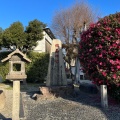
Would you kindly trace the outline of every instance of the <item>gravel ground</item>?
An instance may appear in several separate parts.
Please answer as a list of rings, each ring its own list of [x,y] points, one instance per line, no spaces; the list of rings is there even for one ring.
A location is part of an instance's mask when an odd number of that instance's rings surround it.
[[[43,100],[34,101],[36,100],[31,99],[31,97],[33,94],[33,92],[28,92],[31,91],[36,91],[39,89],[35,87],[30,87],[30,90],[29,88],[25,89],[21,92],[22,96],[24,112],[24,116],[26,116],[20,120],[120,120],[120,104],[118,104],[114,101],[111,99],[109,99],[110,104],[108,109],[105,109],[101,108],[100,103],[100,94],[90,94],[80,91],[79,92],[77,88],[77,97],[59,98],[55,99]],[[11,112],[12,94],[12,90],[10,90],[5,92],[7,96],[7,100],[5,109],[1,111],[0,112],[0,120],[6,120],[4,119],[6,118],[11,118]],[[2,115],[5,118],[3,119]]]

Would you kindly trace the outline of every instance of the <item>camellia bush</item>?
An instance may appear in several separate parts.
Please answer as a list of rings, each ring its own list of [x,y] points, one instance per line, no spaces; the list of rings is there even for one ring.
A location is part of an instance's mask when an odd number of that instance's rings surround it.
[[[103,84],[107,85],[110,90],[111,88],[111,86],[114,85],[119,88],[120,88],[120,11],[119,13],[113,14],[112,14],[101,19],[96,23],[95,24],[91,24],[88,30],[82,33],[81,38],[79,45],[80,50],[79,51],[79,56],[82,67],[83,65],[83,69],[90,77],[90,78],[93,82],[94,83],[98,85],[103,85]],[[119,93],[120,95],[120,90]]]

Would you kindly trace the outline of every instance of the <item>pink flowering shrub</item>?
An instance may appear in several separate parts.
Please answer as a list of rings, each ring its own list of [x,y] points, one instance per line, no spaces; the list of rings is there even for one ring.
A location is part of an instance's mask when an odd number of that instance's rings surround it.
[[[90,78],[93,82],[94,83],[98,85],[104,84],[108,85],[109,89],[110,89],[112,84],[116,85],[116,86],[120,87],[120,12],[118,13],[107,16],[102,19],[100,19],[97,23],[93,24],[91,24],[88,30],[82,33],[81,38],[79,45],[80,50],[79,51],[80,54],[79,55],[80,61],[85,71],[90,77]]]

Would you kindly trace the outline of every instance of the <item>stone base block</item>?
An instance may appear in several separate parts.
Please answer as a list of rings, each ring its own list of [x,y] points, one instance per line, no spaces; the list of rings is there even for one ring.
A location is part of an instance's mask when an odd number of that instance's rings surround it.
[[[5,95],[3,91],[4,90],[0,90],[0,109],[3,109],[5,105]]]
[[[64,97],[71,95],[75,94],[74,93],[74,90],[72,86],[56,86],[48,87],[44,86],[46,87],[40,87],[40,92],[43,94],[39,96],[40,98],[47,99],[51,98]]]

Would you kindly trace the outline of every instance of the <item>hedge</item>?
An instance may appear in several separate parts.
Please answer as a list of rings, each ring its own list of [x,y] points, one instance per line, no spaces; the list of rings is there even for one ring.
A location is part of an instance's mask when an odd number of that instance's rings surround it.
[[[25,67],[26,67],[27,81],[28,82],[38,82],[43,83],[45,79],[45,78],[47,75],[48,68],[49,58],[49,54],[45,53],[39,53],[33,52],[29,52],[27,55],[28,58],[32,61],[31,63],[27,63]],[[9,70],[9,66],[8,62],[4,63],[2,63],[0,62],[0,75],[2,78],[4,82],[5,80],[5,76],[8,74]],[[11,52],[1,52],[0,55],[0,61],[4,58],[8,56],[7,55]]]

